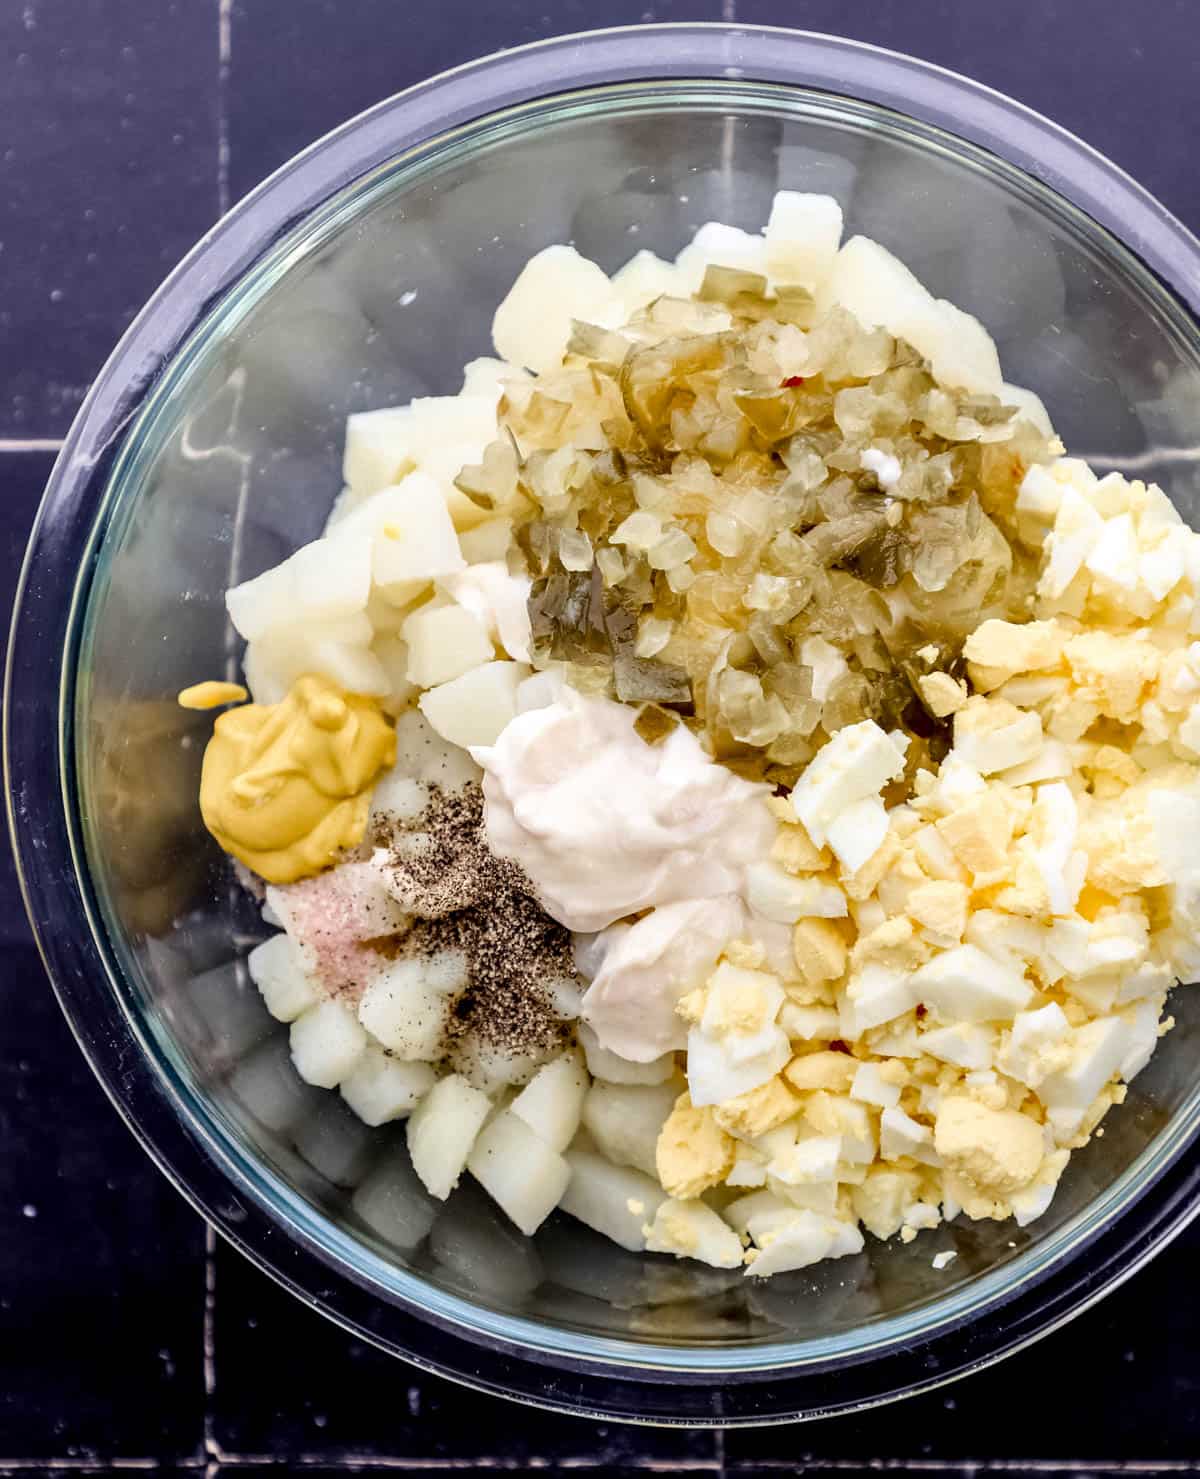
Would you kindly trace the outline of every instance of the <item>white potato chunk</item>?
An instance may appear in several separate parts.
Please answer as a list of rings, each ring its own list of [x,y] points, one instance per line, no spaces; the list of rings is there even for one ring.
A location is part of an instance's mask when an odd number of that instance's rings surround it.
[[[843,223],[842,209],[833,196],[782,190],[776,193],[765,232],[767,273],[774,284],[799,285],[813,292],[831,272],[840,243]]]
[[[534,1133],[525,1121],[510,1110],[504,1110],[495,1116],[480,1133],[468,1159],[468,1169],[517,1227],[527,1235],[532,1235],[559,1202],[570,1180],[571,1172],[568,1162]]]
[[[286,933],[279,933],[250,950],[246,963],[249,975],[259,990],[268,1011],[278,1021],[291,1022],[320,1001],[320,989],[305,970],[298,948]]]
[[[438,578],[466,568],[452,520],[439,484],[424,472],[413,472],[399,484],[375,493],[340,522],[329,538],[328,559],[340,559],[342,541],[357,541],[366,534],[371,540],[371,580],[393,605],[406,605]]]
[[[446,949],[428,957],[403,958],[391,963],[369,984],[359,1003],[358,1019],[364,1029],[390,1051],[407,1061],[432,1061],[441,1055],[450,1000],[467,984],[468,966],[464,952]]]
[[[419,709],[411,708],[398,717],[395,728],[397,753],[397,763],[392,774],[402,774],[429,786],[435,785],[445,792],[458,791],[471,782],[481,778],[482,772],[464,749],[448,742],[437,733]]]
[[[600,1151],[614,1163],[633,1166],[651,1176],[657,1176],[656,1147],[662,1127],[674,1107],[679,1092],[670,1084],[652,1086],[618,1085],[596,1082],[588,1091],[582,1110],[582,1122]]]
[[[512,540],[512,520],[505,518],[493,518],[460,533],[459,540],[461,551],[468,565],[499,562],[504,560]]]
[[[516,365],[506,361],[486,356],[471,360],[464,366],[463,383],[460,396],[487,396],[494,408],[497,404],[507,385],[513,382],[527,382],[530,378],[527,372]]]
[[[640,1085],[661,1084],[670,1078],[675,1070],[674,1052],[667,1052],[647,1062],[640,1062],[625,1058],[602,1046],[596,1033],[587,1023],[580,1023],[577,1032],[585,1053],[588,1071],[593,1077],[613,1084]]]
[[[579,1126],[585,1097],[588,1091],[588,1077],[579,1053],[571,1050],[541,1067],[510,1105],[512,1113],[525,1122],[553,1150],[561,1152],[570,1144]]]
[[[701,226],[693,239],[677,256],[675,264],[682,286],[675,291],[685,295],[699,291],[708,265],[716,265],[766,275],[766,245],[763,237],[719,222],[709,222]]]
[[[483,1039],[477,1031],[467,1031],[453,1040],[450,1056],[453,1069],[473,1085],[492,1097],[529,1082],[545,1059],[545,1053],[512,1051]]]
[[[1016,406],[1019,413],[1048,438],[1056,435],[1048,413],[1041,399],[1032,391],[1025,388],[1005,383],[999,392],[1001,400],[1007,405]],[[1036,466],[1036,471],[1044,471]]]
[[[340,1092],[347,1105],[367,1125],[376,1126],[401,1118],[410,1113],[436,1082],[435,1072],[429,1064],[421,1062],[407,1062],[390,1055],[374,1043],[369,1043],[362,1057],[340,1084]]]
[[[384,488],[391,487],[420,466],[430,453],[450,443],[486,443],[495,437],[497,394],[484,392],[447,397],[416,398],[408,405],[355,414],[348,417],[342,475],[355,503]]]
[[[482,462],[487,442],[454,442],[433,449],[422,459],[418,472],[432,478],[438,485],[455,529],[460,533],[472,529],[487,520],[489,512],[458,489],[456,481],[464,467],[477,465]]]
[[[663,260],[647,249],[637,253],[613,275],[612,286],[620,298],[625,319],[631,318],[636,312],[661,296],[686,296],[687,288],[681,275],[674,264]]]
[[[516,714],[516,688],[531,672],[526,664],[499,660],[486,663],[450,681],[428,690],[419,698],[419,708],[436,732],[450,742],[465,747],[491,745]]]
[[[881,326],[909,343],[930,362],[935,377],[950,387],[970,392],[1000,394],[1004,385],[994,344],[979,322],[944,301],[934,299],[908,268],[880,244],[858,235],[843,245],[817,298],[819,310],[839,303],[866,327]]]
[[[644,1227],[651,1222],[666,1196],[657,1180],[628,1167],[620,1167],[589,1151],[571,1150],[565,1156],[573,1174],[560,1203],[562,1210],[629,1251],[643,1251],[646,1244]]]
[[[354,1186],[362,1177],[370,1164],[372,1140],[368,1127],[352,1115],[336,1100],[323,1095],[321,1108],[296,1130],[293,1137],[296,1148],[307,1164],[333,1185],[343,1187]]]
[[[326,540],[317,540],[298,549],[282,563],[226,591],[226,605],[231,621],[241,636],[250,642],[278,629],[338,620],[365,611],[370,589],[372,549],[371,540],[361,533],[348,536],[335,554]]]
[[[418,608],[404,623],[403,636],[408,645],[407,676],[410,682],[424,689],[448,682],[494,658],[494,648],[486,627],[474,614],[458,603],[444,606]]]
[[[407,1158],[400,1153],[384,1161],[361,1182],[352,1199],[353,1209],[362,1222],[391,1246],[405,1253],[410,1253],[420,1245],[429,1233],[437,1216],[438,1206],[425,1191]]]
[[[369,631],[362,642],[342,639],[329,633],[323,625],[274,630],[264,638],[249,642],[243,660],[246,683],[256,703],[269,704],[281,702],[299,677],[312,674],[324,677],[348,692],[384,697],[390,692],[390,684],[385,670],[369,646]]]
[[[499,1210],[481,1188],[468,1184],[459,1187],[452,1204],[445,1208],[430,1233],[429,1252],[457,1288],[481,1294],[510,1308],[523,1304],[546,1277],[537,1249]]]
[[[429,805],[432,795],[430,787],[420,781],[399,773],[395,767],[377,783],[372,794],[370,816],[373,820],[385,818],[408,825],[417,823]]]
[[[442,1200],[449,1196],[466,1166],[471,1150],[491,1108],[489,1098],[457,1075],[451,1074],[439,1081],[412,1113],[406,1125],[407,1141],[414,1169],[428,1192]]]
[[[574,319],[612,328],[623,320],[621,300],[604,271],[569,245],[551,245],[530,258],[496,312],[492,329],[493,343],[501,358],[539,373],[554,369],[562,362]]]
[[[408,679],[409,654],[407,644],[396,632],[383,632],[375,637],[371,645],[371,654],[382,670],[387,684],[384,707],[390,714],[398,714],[417,698],[417,686]]]
[[[297,1071],[306,1082],[322,1088],[334,1088],[351,1072],[366,1049],[367,1038],[352,1009],[337,1001],[326,1000],[310,1008],[293,1022],[290,1034],[291,1055]]]
[[[239,1063],[229,1076],[228,1085],[231,1098],[265,1129],[279,1134],[288,1131],[313,1111],[322,1096],[298,1077],[289,1055],[286,1040],[279,1035],[262,1044]]]

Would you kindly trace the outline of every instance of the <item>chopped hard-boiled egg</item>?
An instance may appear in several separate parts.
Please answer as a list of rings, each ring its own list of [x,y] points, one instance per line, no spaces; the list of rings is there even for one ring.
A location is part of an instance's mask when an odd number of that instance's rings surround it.
[[[1033,1221],[1047,1210],[1066,1165],[1156,1048],[1169,989],[1200,972],[1200,545],[1160,490],[1062,456],[1037,396],[1004,384],[995,346],[979,322],[932,295],[885,247],[857,236],[842,244],[842,209],[833,197],[780,191],[762,233],[710,221],[671,263],[643,250],[611,277],[569,245],[550,246],[529,261],[494,317],[495,358],[470,363],[460,391],[349,417],[340,494],[322,537],[226,594],[255,702],[276,703],[308,672],[372,699],[395,726],[398,759],[365,803],[364,847],[339,864],[323,917],[305,924],[296,894],[269,889],[265,917],[285,930],[249,953],[248,969],[307,1083],[334,1090],[367,1126],[405,1120],[412,1172],[372,1173],[354,1196],[361,1216],[415,1250],[465,1170],[524,1235],[558,1208],[630,1251],[672,1254],[762,1278],[860,1252],[866,1232],[905,1241],[955,1216]],[[452,936],[418,947],[424,927],[447,916],[402,854],[439,879],[488,863],[492,847],[544,905],[543,931],[579,927],[574,955],[530,986],[557,1027],[535,1051],[460,1040],[476,961]],[[525,850],[497,842],[494,750],[519,719],[535,737],[523,759],[539,781],[506,797]],[[541,783],[604,847],[558,846],[554,868],[585,896],[577,917],[532,863],[534,845],[563,833]],[[590,765],[603,732],[537,729],[536,712],[590,705],[622,740],[611,766]],[[282,1126],[298,1115],[296,1095],[256,1092],[257,1112]],[[448,839],[427,820],[447,797],[467,821]],[[995,564],[991,584],[960,600],[963,569]],[[592,777],[581,796],[553,789],[565,769]],[[836,459],[811,430],[813,414],[837,427]],[[728,354],[741,355],[727,387],[712,368]],[[321,963],[341,952],[337,991]],[[734,820],[717,830],[717,797]]]

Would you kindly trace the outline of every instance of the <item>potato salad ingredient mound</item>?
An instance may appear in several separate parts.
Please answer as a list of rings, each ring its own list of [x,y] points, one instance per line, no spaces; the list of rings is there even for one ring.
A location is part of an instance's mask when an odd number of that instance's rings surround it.
[[[1087,1142],[1168,1029],[1167,991],[1200,973],[1200,543],[1160,490],[1067,458],[1037,397],[1004,383],[995,347],[979,322],[929,292],[880,244],[843,234],[834,199],[781,192],[761,235],[710,222],[672,263],[641,252],[611,277],[564,245],[533,257],[495,315],[495,358],[471,362],[460,393],[350,417],[341,491],[322,538],[228,595],[259,723],[269,727],[326,683],[396,743],[360,786],[363,822],[283,875],[240,853],[267,880],[267,917],[284,930],[252,951],[249,968],[274,1016],[290,1023],[295,1066],[373,1125],[405,1118],[414,1171],[435,1198],[469,1174],[527,1234],[557,1207],[622,1245],[769,1277],[964,1217],[1033,1221],[1047,1209],[1072,1151]]]

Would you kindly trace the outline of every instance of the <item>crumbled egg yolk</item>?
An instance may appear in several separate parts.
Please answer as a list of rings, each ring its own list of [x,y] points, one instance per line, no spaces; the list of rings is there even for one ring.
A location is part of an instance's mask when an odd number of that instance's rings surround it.
[[[793,975],[771,976],[757,947],[740,941],[677,1010],[727,1052],[738,1040],[757,1043],[776,1019],[791,1040],[791,1059],[740,1093],[697,1110],[685,1095],[667,1121],[658,1150],[664,1189],[685,1200],[720,1183],[746,1191],[726,1216],[748,1216],[744,1262],[755,1270],[811,1217],[905,1240],[953,1215],[1032,1221],[1046,1209],[1071,1150],[1087,1142],[1171,1022],[1160,1022],[1166,992],[1179,976],[1200,970],[1200,951],[1186,942],[1200,920],[1200,858],[1188,865],[1200,812],[1200,660],[1193,591],[1164,600],[1200,562],[1200,536],[1171,534],[1181,526],[1158,491],[1110,478],[1101,486],[1082,464],[1067,460],[1029,473],[1018,508],[1047,552],[1033,621],[984,621],[964,645],[968,683],[937,671],[919,680],[931,711],[953,717],[954,747],[937,770],[918,770],[908,803],[886,809],[886,829],[865,858],[839,829],[842,813],[858,806],[865,826],[903,755],[870,721],[830,740],[823,766],[809,767],[794,796],[770,803],[780,827],[771,859],[784,873],[842,891],[845,918],[800,916],[792,923]],[[1147,541],[1128,556],[1121,542],[1145,524]],[[703,1090],[704,1064],[688,1062],[693,1091]]]

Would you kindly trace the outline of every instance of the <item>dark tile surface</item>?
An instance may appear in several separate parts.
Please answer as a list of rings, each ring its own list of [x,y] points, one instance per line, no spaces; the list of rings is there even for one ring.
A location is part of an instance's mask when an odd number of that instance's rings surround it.
[[[771,1429],[726,1434],[726,1465],[749,1468],[787,1456],[803,1464],[868,1463],[883,1454],[900,1461],[1019,1466],[1023,1462],[1099,1462],[1136,1459],[1147,1463],[1192,1460],[1200,1451],[1200,1351],[1191,1301],[1178,1297],[1200,1250],[1200,1228],[1194,1227],[1136,1277],[1065,1329],[980,1374],[901,1404],[786,1431]]]
[[[736,0],[737,19],[751,23],[785,24],[842,35],[922,57],[997,88],[1051,118],[1115,160],[1195,230],[1200,227],[1200,177],[1195,168],[1191,128],[1182,121],[1195,117],[1194,69],[1181,63],[1182,56],[1195,56],[1200,20],[1194,0],[1142,0],[1130,5],[1103,0],[1042,0],[1029,4],[1000,0],[923,0],[919,3],[847,3],[833,0]]]
[[[287,1451],[322,1456],[377,1451],[420,1467],[423,1461],[481,1464],[501,1454],[512,1466],[667,1464],[713,1461],[719,1448],[711,1431],[645,1430],[520,1409],[501,1399],[475,1393],[400,1365],[374,1348],[319,1320],[233,1251],[222,1246],[217,1250],[215,1346],[217,1375],[211,1431],[221,1452],[245,1454]],[[255,1391],[254,1403],[244,1400],[249,1388]]]
[[[65,431],[94,373],[137,310],[217,215],[217,0],[7,0],[0,8],[0,425],[0,437],[50,437]]]
[[[172,1462],[201,1452],[204,1405],[203,1355],[204,1231],[195,1215],[148,1161],[97,1085],[58,1008],[25,922],[6,839],[0,862],[0,1456],[103,1460],[132,1454]],[[0,453],[0,612],[8,613],[27,532],[53,459],[46,453]]]
[[[489,53],[565,32],[648,21],[718,20],[722,0],[581,0],[508,0],[497,6],[475,0],[447,0],[422,9],[419,36],[414,34],[414,14],[406,5],[367,0],[348,5],[341,0],[310,0],[295,6],[264,4],[259,0],[233,0],[229,100],[230,188],[235,201],[298,150],[350,116],[433,73]]]
[[[203,1230],[194,1215],[147,1161],[96,1085],[58,1009],[32,945],[9,942],[4,948],[3,1050],[0,1056],[0,1371],[0,1454],[114,1457],[129,1454],[171,1458],[198,1450],[202,1433],[204,1391],[202,1375]]]
[[[1001,1367],[898,1407],[815,1425],[729,1434],[656,1432],[533,1413],[410,1371],[322,1322],[224,1247],[214,1257],[214,1318],[206,1331],[204,1230],[144,1157],[96,1087],[56,1008],[24,925],[7,851],[0,872],[0,1475],[103,1470],[110,1461],[158,1461],[157,1473],[255,1473],[270,1463],[316,1475],[382,1468],[419,1478],[459,1467],[588,1472],[597,1475],[808,1472],[825,1477],[899,1466],[915,1476],[979,1467],[1022,1472],[1200,1465],[1200,1340],[1190,1299],[1200,1232],[1190,1233],[1096,1310]],[[11,0],[0,11],[0,600],[7,611],[22,545],[51,459],[6,445],[61,436],[91,374],[157,281],[213,219],[221,200],[237,198],[297,148],[382,95],[470,56],[564,30],[636,20],[736,17],[839,31],[926,56],[1003,88],[1067,124],[1127,167],[1193,227],[1200,225],[1200,177],[1193,166],[1198,0],[1043,0],[1039,5],[980,0],[611,0],[519,0],[500,7],[462,0],[422,7],[372,0]]]

